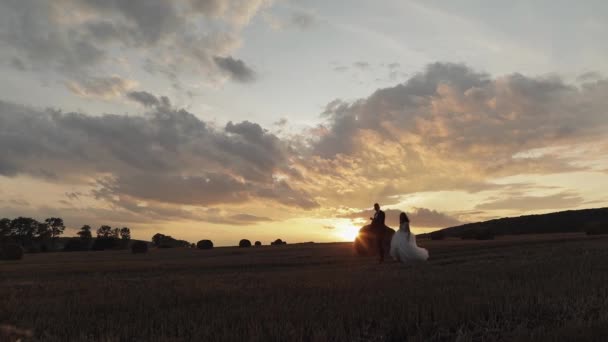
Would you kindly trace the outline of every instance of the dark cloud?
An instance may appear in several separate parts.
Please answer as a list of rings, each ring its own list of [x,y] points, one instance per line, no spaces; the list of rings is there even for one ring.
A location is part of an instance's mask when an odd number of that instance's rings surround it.
[[[414,226],[427,227],[447,227],[459,225],[465,223],[458,219],[447,214],[439,212],[435,210],[423,208],[414,208],[414,211],[407,213]]]
[[[80,198],[83,194],[79,192],[66,192],[65,195],[69,200],[79,200]]]
[[[49,1],[23,0],[23,1],[0,1],[0,46],[22,63],[17,65],[30,65],[42,71],[50,70],[58,72],[71,79],[93,77],[106,67],[112,67],[116,60],[124,56],[123,52],[133,52],[143,48],[155,51],[148,62],[156,66],[175,69],[175,76],[184,72],[198,72],[215,79],[214,73],[216,69],[213,56],[229,54],[238,44],[240,29],[264,5],[264,1],[219,0],[213,1],[187,0],[182,1],[158,0],[65,0]],[[199,32],[195,29],[201,20],[212,21],[213,26],[222,28]],[[237,72],[238,79],[248,79],[251,75]],[[236,60],[234,67],[244,66],[244,62]],[[121,50],[121,56],[114,55],[115,50]],[[177,57],[175,50],[181,51]]]
[[[222,203],[232,204],[252,200],[270,201],[293,207],[312,208],[318,205],[306,191],[274,178],[275,174],[294,174],[289,165],[285,143],[258,125],[250,122],[229,123],[224,130],[214,129],[187,111],[158,106],[144,116],[108,115],[94,117],[78,113],[64,113],[52,111],[42,111],[0,101],[0,145],[4,148],[0,158],[0,172],[7,177],[25,173],[39,178],[41,170],[62,179],[98,178],[94,195],[119,207],[129,203],[131,210],[139,209],[133,203],[140,201],[181,205],[206,206]],[[111,176],[99,178],[103,174]]]
[[[288,122],[289,121],[285,118],[282,118],[273,123],[273,125],[280,127],[278,128],[282,128],[286,126],[287,126]]]
[[[605,79],[600,73],[592,71],[588,72],[586,72],[582,74],[577,77],[577,81],[582,82],[593,82]]]
[[[311,28],[315,26],[317,19],[314,14],[310,13],[310,12],[298,10],[293,12],[290,19],[292,25],[303,30]]]
[[[459,225],[464,223],[459,220],[447,214],[439,212],[435,210],[424,208],[414,208],[412,211],[406,212],[410,220],[413,227],[437,228],[441,226],[441,228]],[[386,224],[391,227],[396,228],[399,226],[399,215],[404,211],[395,209],[383,209],[386,216]],[[369,218],[374,216],[375,211],[370,209],[343,215],[342,217],[347,218],[365,220],[365,224],[369,223]]]
[[[339,72],[345,72],[349,70],[349,67],[345,66],[337,66],[333,68],[334,71]]]
[[[304,209],[311,209],[318,208],[319,204],[304,191],[295,189],[285,181],[275,181],[272,186],[258,189],[254,194],[259,197],[277,201],[281,204],[292,207],[298,207]]]
[[[363,61],[358,61],[354,63],[353,62],[353,66],[359,69],[365,70],[370,68],[370,63]]]
[[[262,222],[268,222],[272,221],[270,218],[266,217],[262,217],[249,214],[235,214],[237,215],[233,215],[229,216],[229,219],[246,224],[252,224]]]
[[[16,69],[20,71],[26,71],[27,69],[26,65],[25,64],[20,58],[14,57],[12,59],[11,57],[10,65]]]
[[[97,197],[110,200],[116,196],[125,195],[142,200],[151,200],[186,205],[206,206],[223,203],[240,203],[250,200],[248,189],[252,186],[228,175],[214,173],[192,176],[165,175],[146,172],[141,172],[131,175],[121,176],[110,182],[99,182],[100,189],[95,192]]]
[[[127,93],[127,97],[132,100],[141,104],[146,107],[153,107],[170,108],[171,104],[169,99],[163,96],[159,98],[152,94],[148,92],[144,91],[132,91]]]
[[[232,58],[231,56],[225,57],[215,56],[213,59],[218,67],[229,75],[234,79],[240,82],[250,82],[255,80],[256,76],[255,72],[249,67],[241,60]]]

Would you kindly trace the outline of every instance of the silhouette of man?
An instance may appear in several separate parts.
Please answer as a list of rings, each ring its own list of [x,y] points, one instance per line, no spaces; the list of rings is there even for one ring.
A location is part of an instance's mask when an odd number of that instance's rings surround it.
[[[371,229],[375,236],[377,248],[379,255],[379,263],[382,263],[384,260],[384,253],[385,255],[384,249],[385,217],[385,213],[381,210],[379,204],[375,202],[374,207],[375,213],[373,217],[369,218],[372,220],[371,225]]]

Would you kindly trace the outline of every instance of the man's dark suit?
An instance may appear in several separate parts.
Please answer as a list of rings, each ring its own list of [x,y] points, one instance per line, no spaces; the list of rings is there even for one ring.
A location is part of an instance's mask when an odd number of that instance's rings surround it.
[[[384,248],[385,226],[385,214],[382,210],[378,210],[374,216],[371,223],[371,229],[375,236],[376,240],[377,247],[379,255],[379,262],[383,262],[385,253]]]
[[[380,227],[384,228],[385,224],[385,214],[382,210],[378,210],[374,216],[372,220],[372,225],[374,225],[374,228],[379,227]]]

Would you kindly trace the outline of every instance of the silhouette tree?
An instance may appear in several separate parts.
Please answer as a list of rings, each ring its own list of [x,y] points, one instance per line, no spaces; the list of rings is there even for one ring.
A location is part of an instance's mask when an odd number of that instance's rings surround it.
[[[273,242],[271,242],[271,245],[283,245],[287,243],[285,242],[284,241],[280,239],[277,239]]]
[[[60,236],[64,232],[65,228],[64,221],[60,218],[53,217],[45,219],[45,222],[48,227],[48,229],[50,233],[50,237],[54,239]]]
[[[89,241],[92,239],[91,228],[89,225],[83,225],[77,235],[79,235],[80,239],[84,241]]]
[[[10,224],[10,235],[14,237],[17,242],[22,246],[31,246],[34,238],[38,235],[39,231],[39,227],[40,223],[34,219],[25,217],[19,217],[12,220]]]
[[[158,233],[152,237],[152,241],[155,246],[159,248],[163,248],[186,247],[191,247],[191,245],[188,241],[182,240],[177,240],[171,237],[172,236],[168,236]]]
[[[155,246],[158,247],[162,244],[162,242],[166,240],[167,236],[164,235],[159,233],[157,233],[152,237],[152,241]]]
[[[261,246],[263,244],[259,241],[255,241],[254,245],[257,247]]]
[[[97,238],[110,238],[112,235],[112,229],[111,227],[106,225],[102,225],[97,231]]]
[[[120,228],[113,228],[111,232],[111,236],[112,238],[119,239],[120,235]]]
[[[126,241],[130,240],[131,239],[131,235],[130,230],[128,227],[122,227],[124,228],[120,229],[120,236],[121,240]]]
[[[120,229],[118,228],[113,229],[109,226],[103,224],[97,231],[97,238],[94,242],[92,248],[94,250],[98,250],[115,249],[120,247],[119,243]]]
[[[51,238],[52,236],[52,232],[50,227],[48,223],[46,221],[44,222],[39,222],[37,226],[35,236],[37,240],[41,241],[45,241]]]
[[[0,219],[0,242],[10,241],[11,237],[11,220],[7,218],[4,218]]]
[[[239,247],[243,248],[247,248],[252,246],[250,241],[246,239],[241,239],[239,243]]]

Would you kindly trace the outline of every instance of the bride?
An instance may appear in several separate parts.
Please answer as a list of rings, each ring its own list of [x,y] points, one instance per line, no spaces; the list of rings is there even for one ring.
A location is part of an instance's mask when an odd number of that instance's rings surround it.
[[[400,215],[400,226],[398,231],[393,236],[391,241],[390,252],[391,257],[396,260],[405,263],[409,261],[423,261],[428,259],[429,255],[428,251],[425,249],[417,246],[415,235],[410,230],[409,223],[409,219],[403,211]]]

